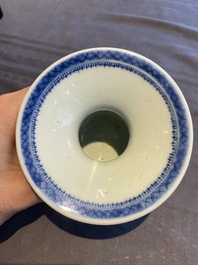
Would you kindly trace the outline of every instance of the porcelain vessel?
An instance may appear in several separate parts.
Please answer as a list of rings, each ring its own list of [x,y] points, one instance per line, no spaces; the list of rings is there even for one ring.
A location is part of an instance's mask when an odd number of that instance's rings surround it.
[[[113,48],[95,48],[77,52],[67,56],[54,63],[41,74],[32,85],[22,104],[18,118],[16,133],[17,150],[20,163],[25,176],[34,190],[47,204],[60,213],[72,219],[91,224],[104,225],[116,224],[131,221],[147,214],[159,206],[170,196],[180,183],[187,169],[192,151],[193,135],[191,116],[186,101],[178,86],[168,74],[160,67],[149,59],[130,51]]]

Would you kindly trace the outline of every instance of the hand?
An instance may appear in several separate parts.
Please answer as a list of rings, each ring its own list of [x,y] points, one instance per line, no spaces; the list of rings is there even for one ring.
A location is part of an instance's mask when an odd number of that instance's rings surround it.
[[[19,109],[23,99],[28,89],[29,88],[25,88],[19,91],[7,94],[1,95],[0,98],[0,226],[13,215],[18,212],[23,210],[41,201],[37,195],[34,192],[28,183],[22,171],[18,160],[15,143],[15,134],[16,122]]]

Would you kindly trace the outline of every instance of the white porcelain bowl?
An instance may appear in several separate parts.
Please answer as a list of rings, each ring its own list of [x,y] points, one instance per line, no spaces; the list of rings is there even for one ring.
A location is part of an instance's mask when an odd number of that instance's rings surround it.
[[[32,85],[22,104],[18,118],[16,137],[18,156],[23,171],[30,184],[35,191],[47,204],[60,213],[70,218],[86,223],[102,225],[117,224],[134,220],[149,213],[165,201],[174,191],[182,179],[188,166],[192,150],[193,134],[191,116],[186,102],[178,86],[165,71],[152,61],[138,54],[126,50],[111,48],[96,48],[77,52],[67,56],[54,63],[41,74]]]

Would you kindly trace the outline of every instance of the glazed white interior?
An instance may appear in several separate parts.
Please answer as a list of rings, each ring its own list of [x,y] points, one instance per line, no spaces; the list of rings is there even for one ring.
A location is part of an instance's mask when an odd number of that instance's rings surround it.
[[[45,171],[58,186],[69,194],[84,201],[96,203],[114,203],[123,201],[136,196],[146,190],[159,176],[167,165],[167,161],[172,149],[172,129],[170,113],[164,100],[157,90],[148,82],[138,75],[120,68],[98,66],[91,68],[81,70],[72,74],[58,83],[47,96],[38,114],[36,125],[36,130],[35,139],[37,151],[41,164]],[[130,132],[130,137],[128,145],[123,154],[113,161],[105,162],[100,162],[90,159],[83,151],[79,143],[78,134],[80,125],[87,115],[95,111],[105,109],[115,111],[125,118]]]

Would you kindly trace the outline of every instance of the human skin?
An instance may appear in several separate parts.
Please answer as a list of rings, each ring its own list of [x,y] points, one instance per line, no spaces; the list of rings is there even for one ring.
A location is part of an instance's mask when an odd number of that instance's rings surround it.
[[[26,209],[31,206],[41,201],[39,197],[35,193],[30,186],[25,177],[21,169],[18,159],[16,150],[15,135],[16,123],[19,110],[22,102],[28,90],[28,87],[23,89],[16,92],[0,95],[0,225],[1,225],[12,216],[16,213]]]

